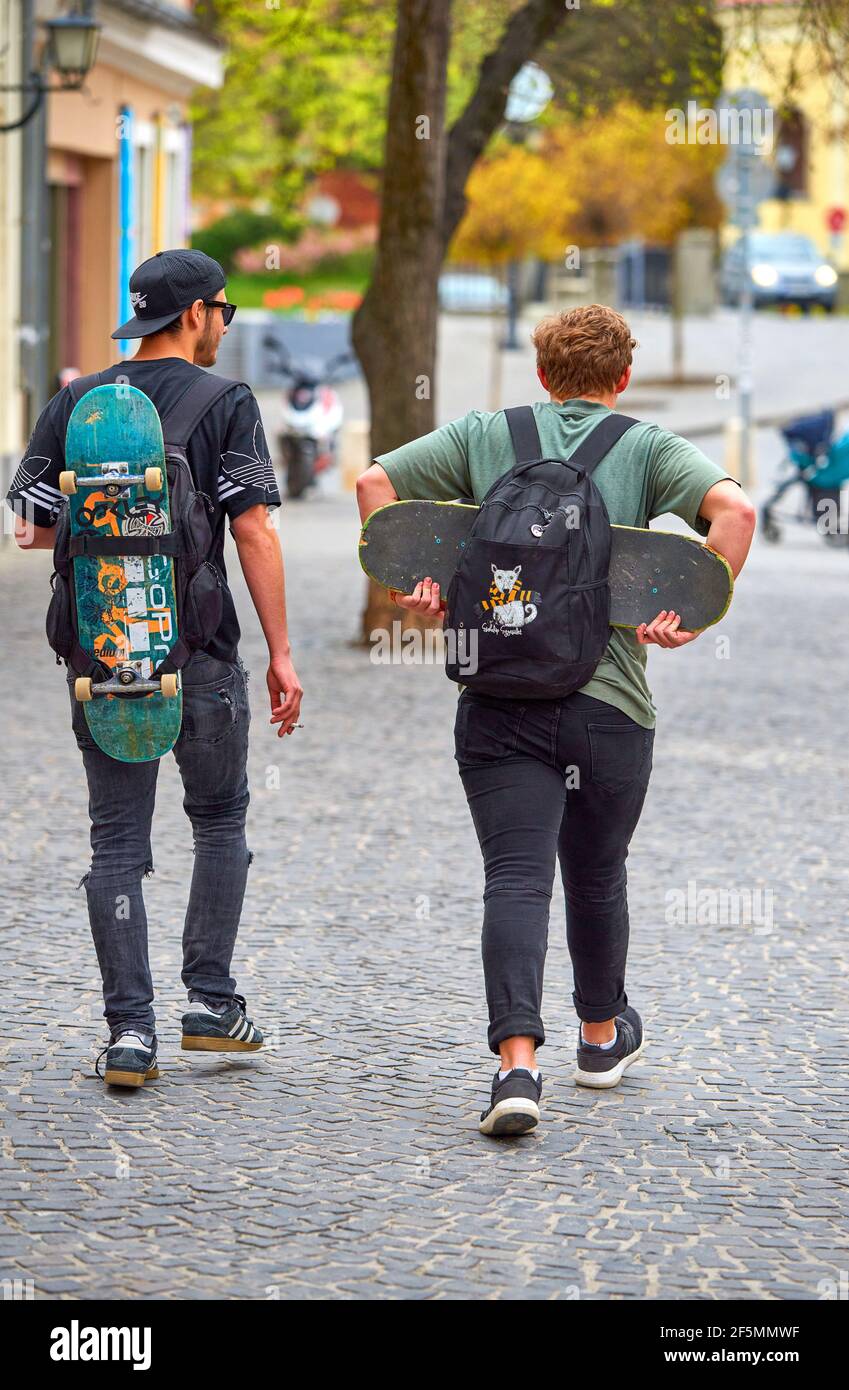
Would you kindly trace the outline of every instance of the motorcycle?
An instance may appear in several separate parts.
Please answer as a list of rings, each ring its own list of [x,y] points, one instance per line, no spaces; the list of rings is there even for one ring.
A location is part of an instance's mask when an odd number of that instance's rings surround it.
[[[278,359],[276,369],[290,380],[283,393],[278,445],[286,476],[286,492],[290,499],[299,499],[316,483],[319,476],[336,465],[343,414],[342,402],[331,384],[337,371],[356,359],[349,348],[323,363],[317,358],[306,358],[296,361],[277,338],[266,336],[264,347]]]

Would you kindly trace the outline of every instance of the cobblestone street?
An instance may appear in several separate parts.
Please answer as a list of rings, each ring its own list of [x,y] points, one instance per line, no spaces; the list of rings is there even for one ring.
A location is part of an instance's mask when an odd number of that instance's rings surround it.
[[[216,1060],[179,1051],[181,929],[192,847],[173,758],[161,769],[154,832],[155,875],[146,884],[163,1077],[140,1093],[106,1092],[92,1068],[104,1036],[97,970],[79,881],[89,862],[86,799],[63,680],[43,639],[50,557],[3,552],[0,569],[8,673],[0,693],[5,749],[1,969],[6,986],[0,1278],[29,1281],[32,1297],[563,1299],[833,1297],[848,1278],[846,1131],[849,1036],[846,1028],[847,776],[846,626],[849,556],[797,527],[773,550],[758,542],[727,621],[682,653],[652,651],[649,672],[660,714],[654,776],[630,861],[632,939],[629,996],[646,1020],[648,1055],[610,1095],[573,1087],[575,1032],[562,903],[555,894],[546,985],[543,1122],[536,1134],[506,1143],[481,1138],[476,1123],[491,1078],[479,946],[482,868],[452,756],[453,689],[437,667],[376,666],[353,642],[363,595],[353,500],[331,495],[288,509],[282,523],[296,661],[306,692],[303,728],[281,746],[268,727],[261,641],[241,580],[231,569],[252,676],[251,843],[255,856],[235,965],[238,984],[272,1046],[255,1057]],[[708,890],[761,904],[750,925],[719,909],[672,923],[669,897]]]

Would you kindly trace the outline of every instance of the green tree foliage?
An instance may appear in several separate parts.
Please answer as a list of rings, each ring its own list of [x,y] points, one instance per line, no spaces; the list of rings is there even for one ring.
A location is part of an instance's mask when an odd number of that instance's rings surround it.
[[[296,229],[296,223],[281,225],[279,218],[266,214],[257,213],[245,208],[238,208],[193,234],[192,245],[217,260],[228,274],[234,269],[234,260],[236,252],[243,248],[257,245],[264,240],[268,242],[280,240]]]
[[[392,47],[397,15],[395,0],[278,0],[199,0],[198,13],[227,48],[224,88],[198,93],[193,110],[196,125],[194,175],[196,193],[211,198],[264,200],[278,216],[288,216],[312,174],[339,164],[362,169],[378,169],[382,160]],[[538,56],[557,88],[547,121],[612,107],[625,97],[641,105],[655,105],[666,94],[678,101],[701,93],[710,98],[718,83],[720,43],[709,5],[691,0],[653,0],[650,24],[645,0],[596,0],[566,15],[557,37]],[[449,127],[460,116],[477,87],[482,62],[524,0],[454,0],[448,73],[447,120]]]
[[[394,16],[391,0],[279,0],[267,0],[200,0],[206,23],[226,47],[225,80],[221,90],[199,92],[192,111],[195,122],[194,185],[196,193],[207,197],[262,200],[281,217],[289,216],[309,175],[340,163],[372,169],[379,164],[384,128]]]
[[[596,0],[580,10],[580,22],[565,24],[537,58],[554,83],[556,108],[574,117],[602,113],[625,101],[645,108],[660,105],[680,106],[691,98],[710,104],[721,87],[722,33],[715,20],[715,5],[707,0],[609,0]]]

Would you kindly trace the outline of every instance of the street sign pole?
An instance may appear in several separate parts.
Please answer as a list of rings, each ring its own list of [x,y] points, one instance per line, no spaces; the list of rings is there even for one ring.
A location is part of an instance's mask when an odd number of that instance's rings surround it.
[[[739,162],[739,213],[743,243],[742,270],[743,281],[740,304],[740,330],[738,352],[738,403],[740,423],[740,484],[746,490],[751,484],[753,370],[752,347],[753,289],[751,275],[751,233],[754,222],[754,205],[751,186],[751,160],[754,156],[748,152],[742,153]]]
[[[745,488],[752,484],[753,418],[753,326],[754,298],[752,276],[752,232],[757,223],[757,209],[760,202],[773,195],[776,174],[765,157],[767,143],[771,143],[771,124],[768,133],[766,117],[772,112],[765,98],[757,91],[743,90],[721,98],[717,109],[749,115],[750,131],[738,126],[739,135],[717,177],[717,190],[729,209],[732,221],[740,230],[742,251],[740,268],[738,357],[737,364],[737,400],[739,431],[739,469],[741,485]],[[755,117],[763,117],[759,137],[755,133]]]

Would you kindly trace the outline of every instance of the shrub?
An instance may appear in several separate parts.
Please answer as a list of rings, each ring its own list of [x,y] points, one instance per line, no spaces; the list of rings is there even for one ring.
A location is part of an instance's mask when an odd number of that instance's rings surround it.
[[[288,239],[290,231],[282,227],[278,219],[270,215],[253,212],[249,209],[238,209],[220,218],[206,227],[195,232],[192,237],[192,246],[204,252],[220,262],[227,274],[235,269],[237,253],[264,240],[278,242]]]

